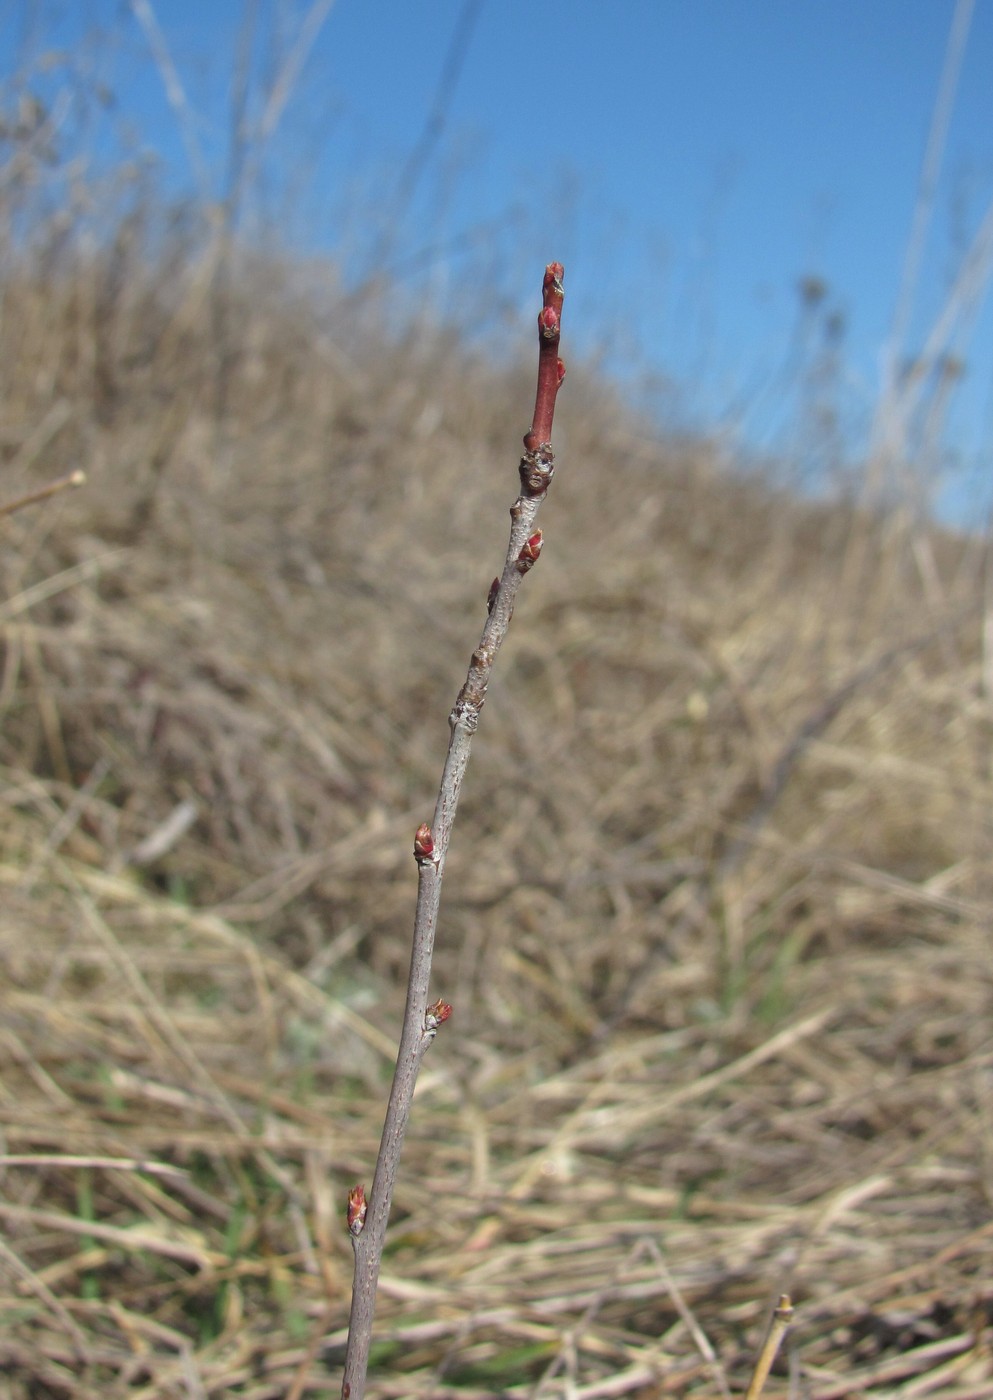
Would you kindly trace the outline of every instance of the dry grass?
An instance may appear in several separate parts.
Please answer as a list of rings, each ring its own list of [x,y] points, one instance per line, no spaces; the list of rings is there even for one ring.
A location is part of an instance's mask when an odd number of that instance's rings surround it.
[[[423,1074],[384,1275],[370,1390],[375,1396],[706,1396],[742,1388],[772,1300],[788,1289],[799,1321],[767,1396],[993,1397],[993,1048],[991,704],[982,684],[981,545],[799,503],[723,475],[705,446],[667,446],[637,435],[612,397],[574,370],[560,404],[559,473],[543,519],[548,547],[524,595],[485,713],[447,873],[436,988],[456,1009]],[[383,334],[384,306],[371,298],[321,319],[286,268],[241,269],[219,307],[195,258],[150,272],[139,229],[100,259],[8,267],[2,324],[4,496],[81,465],[88,488],[3,522],[0,1107],[0,1385],[12,1399],[332,1395],[351,1278],[345,1192],[372,1171],[400,1012],[415,880],[410,837],[432,804],[453,702],[503,544],[532,372],[477,367],[466,377],[445,340],[422,329]]]

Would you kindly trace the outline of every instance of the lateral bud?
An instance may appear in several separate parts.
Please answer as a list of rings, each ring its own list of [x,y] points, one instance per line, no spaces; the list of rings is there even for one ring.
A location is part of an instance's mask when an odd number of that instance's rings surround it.
[[[500,578],[495,578],[490,586],[487,599],[487,614],[491,616],[499,592],[500,582]]]
[[[415,858],[419,863],[433,858],[434,850],[434,842],[432,830],[427,823],[421,823],[415,832],[413,852]]]
[[[439,1027],[450,1018],[453,1009],[450,1003],[440,1000],[428,1008],[425,1014],[425,1032],[432,1040]]]
[[[539,312],[538,320],[540,335],[545,341],[557,341],[560,336],[560,313],[554,306],[546,306]]]
[[[517,560],[517,569],[522,574],[526,574],[538,560],[543,546],[543,536],[540,529],[528,538],[522,547]]]
[[[357,1185],[349,1190],[346,1215],[348,1230],[353,1237],[358,1237],[364,1227],[367,1211],[367,1202],[363,1185]]]

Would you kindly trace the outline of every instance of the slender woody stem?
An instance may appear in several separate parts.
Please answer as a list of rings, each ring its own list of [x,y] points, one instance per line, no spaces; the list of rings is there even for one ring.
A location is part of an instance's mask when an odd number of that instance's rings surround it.
[[[413,844],[419,875],[408,989],[398,1055],[372,1187],[367,1200],[361,1186],[350,1191],[348,1217],[354,1252],[353,1290],[342,1389],[343,1400],[363,1400],[380,1266],[404,1134],[409,1119],[416,1080],[425,1051],[452,1009],[441,1001],[428,1008],[430,973],[445,860],[465,772],[494,662],[506,634],[520,582],[539,557],[543,537],[532,527],[554,473],[551,435],[556,396],[565,374],[558,352],[563,291],[563,265],[552,262],[545,270],[542,309],[538,316],[539,340],[538,382],[534,417],[520,465],[521,492],[511,509],[510,539],[502,574],[490,589],[487,621],[471,659],[468,674],[449,717],[451,735],[432,825],[419,827]]]
[[[539,360],[536,399],[532,428],[523,441],[527,451],[537,451],[543,444],[550,445],[552,424],[557,393],[564,377],[565,369],[558,355],[563,297],[563,266],[553,262],[547,266],[543,284],[543,307],[538,319],[539,331]]]
[[[81,486],[86,482],[85,472],[78,469],[16,499],[0,505],[0,516],[10,515],[28,506],[45,501],[64,490]]]

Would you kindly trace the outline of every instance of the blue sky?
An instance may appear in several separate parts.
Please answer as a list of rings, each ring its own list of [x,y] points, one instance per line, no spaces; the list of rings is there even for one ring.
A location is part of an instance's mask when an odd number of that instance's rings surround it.
[[[380,254],[414,292],[451,311],[467,278],[509,318],[532,305],[544,262],[556,257],[567,265],[566,335],[628,382],[654,386],[656,409],[679,426],[717,427],[757,451],[822,452],[810,415],[833,408],[849,455],[867,443],[912,226],[922,163],[954,17],[970,21],[903,353],[917,354],[938,317],[993,195],[993,1],[917,0],[361,0],[328,0],[328,13],[267,148],[255,211],[270,236],[295,247],[336,249],[356,277]],[[240,0],[148,0],[188,102],[185,124],[170,107],[138,13],[143,0],[20,0],[0,23],[0,59],[7,74],[46,48],[61,46],[114,93],[113,137],[156,152],[170,190],[196,182],[191,141],[200,151],[200,181],[215,197],[223,188],[238,45],[251,6]],[[993,315],[980,275],[958,334],[940,345],[965,361],[943,438],[968,478],[955,487],[954,504],[976,510],[993,442]],[[247,116],[257,129],[274,68],[289,51],[315,0],[258,0]],[[823,295],[802,320],[798,283],[819,278]],[[434,139],[426,139],[432,112],[443,121]],[[105,134],[94,138],[103,152],[118,149]],[[438,101],[447,58],[451,80]]]

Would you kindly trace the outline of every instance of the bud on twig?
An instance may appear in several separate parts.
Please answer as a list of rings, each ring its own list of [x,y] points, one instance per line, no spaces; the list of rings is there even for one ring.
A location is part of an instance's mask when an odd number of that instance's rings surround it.
[[[539,327],[542,337],[547,340],[559,338],[560,318],[559,313],[554,306],[546,306],[539,314]]]
[[[517,565],[518,570],[522,575],[527,573],[537,561],[540,555],[543,544],[543,536],[541,530],[538,530],[527,539],[518,556]]]
[[[437,1030],[439,1026],[449,1019],[453,1009],[451,1005],[440,999],[427,1009],[425,1017],[425,1028],[427,1032],[433,1035]]]
[[[347,1223],[350,1234],[354,1237],[358,1236],[364,1227],[367,1210],[367,1202],[363,1185],[357,1185],[348,1192],[347,1213]]]
[[[419,862],[432,859],[434,851],[434,842],[432,830],[427,823],[423,823],[416,829],[413,850],[415,859]]]
[[[491,616],[499,592],[500,582],[499,576],[492,581],[488,594],[487,603],[487,614]]]

